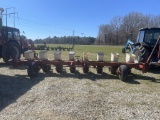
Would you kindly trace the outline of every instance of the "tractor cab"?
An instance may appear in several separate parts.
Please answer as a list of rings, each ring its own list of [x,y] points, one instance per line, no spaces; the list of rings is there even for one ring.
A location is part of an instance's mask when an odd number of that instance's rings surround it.
[[[134,45],[135,47],[133,48],[133,52],[131,53],[135,54],[136,58],[135,58],[136,60],[134,61],[139,62],[146,62],[154,47],[160,35],[160,28],[143,28],[141,29],[140,29],[137,37],[137,41]],[[153,53],[151,59],[152,62],[157,62],[159,59],[159,46],[157,45],[154,52]],[[160,43],[159,44],[160,46]]]
[[[142,28],[141,30],[140,28],[137,38],[137,43],[142,43],[143,41],[146,45],[147,46],[153,48],[157,40],[160,35],[160,28]]]
[[[13,59],[19,59],[20,57],[20,55],[22,51],[22,44],[20,34],[19,29],[15,28],[2,26],[0,29],[0,58],[3,58],[4,62],[7,62],[10,58]]]
[[[4,27],[4,26],[0,28],[0,38],[5,38],[3,40],[9,41],[10,40],[15,40],[20,41],[20,36],[19,32],[20,34],[19,29],[10,27]]]
[[[133,42],[129,40],[127,41],[125,46],[122,50],[122,53],[126,53],[126,49],[129,49],[129,51],[131,54],[135,54],[136,58],[135,56],[135,62],[137,63],[142,62],[146,62],[154,47],[160,35],[160,28],[143,28],[139,30],[137,37],[137,39],[136,43],[133,43]],[[159,42],[159,47],[157,44],[155,51],[153,53],[151,60],[153,62],[157,62],[160,58],[160,49],[159,51],[160,47],[159,48],[160,44],[160,43]]]

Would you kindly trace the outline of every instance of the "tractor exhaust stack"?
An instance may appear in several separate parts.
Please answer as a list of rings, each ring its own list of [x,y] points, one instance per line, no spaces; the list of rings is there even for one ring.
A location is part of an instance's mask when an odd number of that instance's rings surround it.
[[[2,23],[2,14],[4,10],[3,8],[0,8],[0,28],[1,28],[3,24]]]

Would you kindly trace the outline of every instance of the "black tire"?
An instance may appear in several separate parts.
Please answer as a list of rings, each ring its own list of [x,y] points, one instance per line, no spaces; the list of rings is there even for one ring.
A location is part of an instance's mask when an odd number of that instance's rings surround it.
[[[128,69],[128,74],[131,74],[131,69],[133,68],[128,67],[130,68],[126,68]]]
[[[27,70],[28,75],[30,78],[34,78],[37,77],[38,73],[40,69],[40,67],[34,63],[30,63]]]
[[[126,81],[126,79],[128,75],[128,69],[126,65],[120,65],[119,68],[119,77],[122,81]]]
[[[89,67],[83,67],[83,73],[85,73],[85,74],[89,72]]]
[[[142,46],[140,46],[136,47],[133,51],[133,55],[134,53],[136,57],[135,56],[135,61],[133,62],[138,63],[142,62],[145,63],[146,62],[150,54],[149,50],[146,48]]]
[[[125,48],[122,48],[122,53],[126,53],[126,52]]]
[[[70,68],[70,72],[73,73],[75,73],[76,69],[76,67],[72,66]]]
[[[97,67],[97,72],[98,74],[102,74],[103,72],[103,67]]]
[[[11,45],[9,45],[10,47],[10,53],[11,59],[15,59],[13,60],[17,59],[20,59],[21,52],[20,51],[20,47],[17,43],[13,42],[8,43]]]
[[[8,48],[10,47],[8,46],[10,45],[6,44],[3,46],[2,53],[2,57],[4,62],[7,63],[10,58],[10,52]]]
[[[63,66],[56,66],[56,69],[57,73],[61,73],[63,70]]]
[[[51,65],[49,64],[45,65],[43,65],[42,69],[44,73],[46,73],[50,71],[51,69]]]
[[[20,59],[21,52],[20,51],[20,47],[17,43],[13,42],[10,42],[5,45],[3,47],[2,54],[3,60],[5,63],[9,62],[7,61],[11,59],[15,60]]]
[[[109,71],[112,72],[110,73],[114,75],[118,73],[117,72],[118,67],[111,67],[113,66],[109,67]]]

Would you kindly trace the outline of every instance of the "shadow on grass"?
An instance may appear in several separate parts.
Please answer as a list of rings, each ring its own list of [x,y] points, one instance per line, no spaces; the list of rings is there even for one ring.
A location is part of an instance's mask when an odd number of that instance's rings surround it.
[[[63,72],[61,74],[50,71],[50,72],[45,74],[40,72],[36,78],[29,79],[29,77],[27,77],[27,73],[26,71],[26,75],[20,75],[16,74],[15,76],[3,75],[1,73],[0,78],[0,110],[1,112],[4,108],[13,103],[16,102],[17,99],[28,91],[34,86],[44,79],[46,77],[51,77],[68,78],[73,78],[81,80],[84,79],[88,79],[94,81],[101,79],[102,80],[119,80],[117,75],[114,75],[108,74],[104,72],[101,74],[94,73],[90,72],[86,74],[78,72],[76,69],[75,73],[67,73],[66,70],[63,70]],[[136,79],[141,80],[145,80],[152,81],[156,83],[160,83],[160,80],[155,80],[155,78],[147,76],[133,74],[133,73],[128,76],[126,83],[133,84],[142,84],[138,81],[136,81]]]
[[[89,72],[85,74],[86,73],[81,73],[77,70],[76,69],[75,73],[67,73],[66,70],[62,70],[64,71],[60,73],[53,72],[51,71],[45,74],[45,77],[54,77],[69,78],[73,78],[81,80],[84,79],[88,79],[94,81],[101,79],[106,80],[114,79],[118,79],[118,76],[114,75],[111,75],[103,72],[102,74],[92,73],[94,72]]]
[[[160,79],[156,79],[153,77],[141,75],[139,75],[131,73],[132,74],[128,75],[127,80],[124,82],[131,84],[142,84],[138,81],[136,81],[136,79],[141,80],[145,80],[156,83],[160,83]]]
[[[160,74],[160,66],[157,67],[153,66],[147,71],[149,73]]]
[[[28,68],[28,66],[23,64],[16,67],[14,67],[14,66],[10,64],[2,63],[0,61],[0,68],[6,68],[6,67],[10,69],[19,69],[24,70]]]
[[[67,73],[66,70],[62,70],[64,71],[62,73],[58,73],[50,71],[50,72],[45,74],[45,77],[54,77],[69,78],[73,78],[81,80],[84,79],[88,79],[93,81],[100,80],[100,79],[103,80],[119,80],[119,79],[118,75],[116,75],[108,74],[104,72],[101,74],[94,73],[92,72],[88,72],[87,74],[81,73],[80,72],[76,70],[75,73]],[[158,80],[153,77],[143,75],[139,75],[131,73],[132,74],[128,75],[127,80],[124,82],[131,84],[142,84],[138,81],[136,81],[137,79],[140,80],[145,80],[157,83],[160,83],[160,80]]]
[[[24,94],[29,90],[35,85],[39,83],[40,81],[44,79],[44,75],[43,74],[39,74],[39,76],[33,80],[34,79],[30,79],[25,75],[18,75],[12,76],[4,75],[0,75],[1,76],[0,81],[0,110],[1,112],[4,108],[13,103],[16,102],[17,99]]]

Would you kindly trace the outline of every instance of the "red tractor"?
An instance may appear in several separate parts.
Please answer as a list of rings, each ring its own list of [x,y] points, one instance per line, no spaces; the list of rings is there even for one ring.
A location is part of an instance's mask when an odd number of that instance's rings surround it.
[[[20,34],[19,29],[10,27],[6,27],[2,26],[1,28],[0,26],[0,58],[3,58],[3,61],[7,63],[9,61],[7,60],[14,59],[20,59],[21,54],[25,52],[25,51],[29,49],[28,46],[28,45],[30,41],[31,46],[31,49],[35,48],[34,47],[34,45],[32,41],[30,39],[29,41],[24,39],[22,38],[21,38]]]

